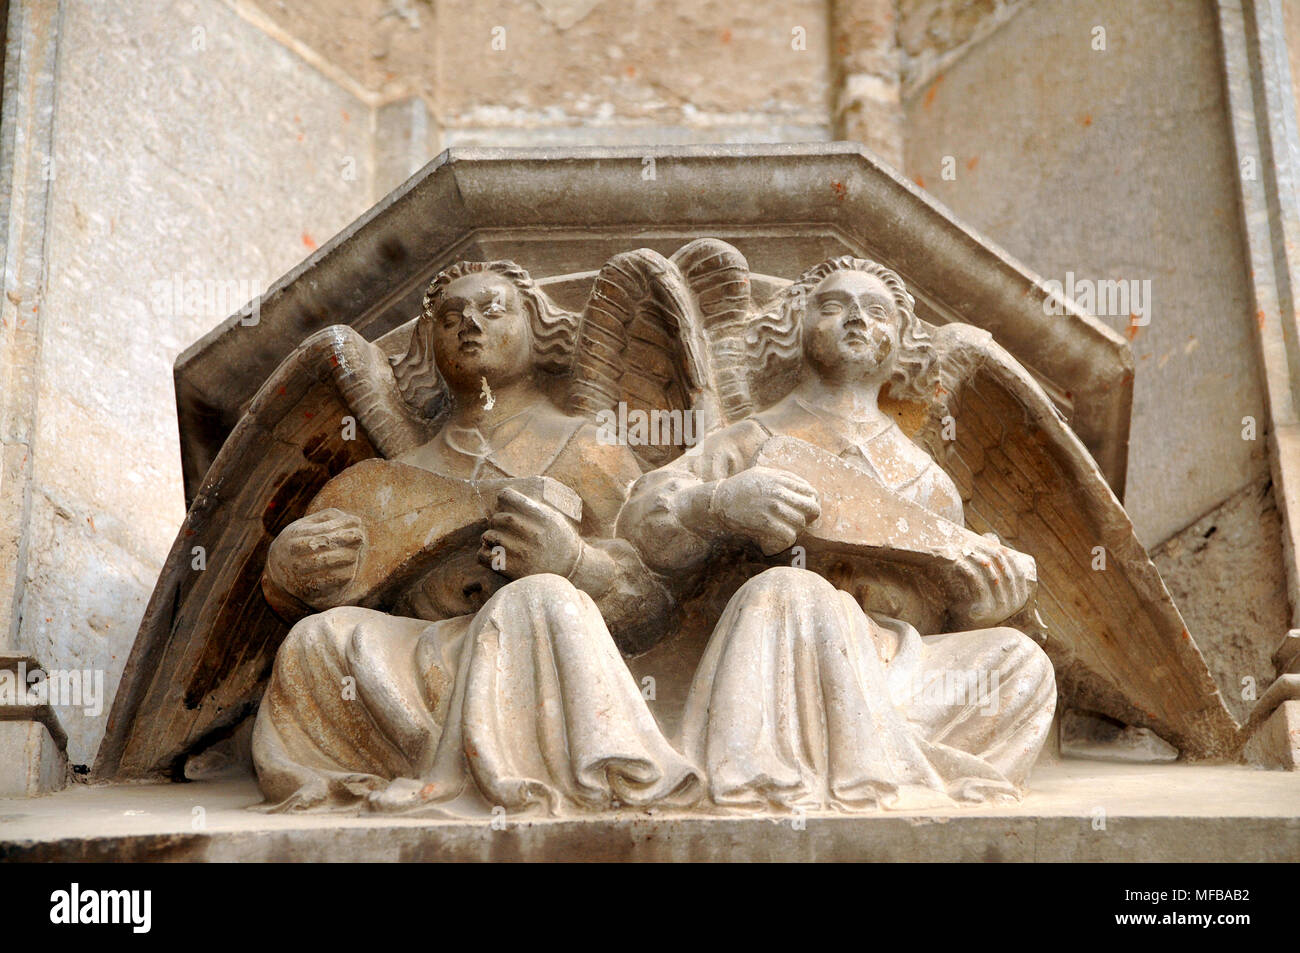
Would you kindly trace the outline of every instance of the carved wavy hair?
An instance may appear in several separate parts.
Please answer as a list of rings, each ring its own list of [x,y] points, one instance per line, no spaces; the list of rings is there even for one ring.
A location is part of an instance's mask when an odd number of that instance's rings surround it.
[[[471,274],[490,272],[510,282],[518,291],[529,318],[534,366],[548,373],[561,374],[571,369],[578,326],[578,317],[559,307],[536,284],[525,269],[513,262],[501,260],[484,262],[460,261],[441,272],[430,283],[423,298],[422,308],[407,351],[403,356],[392,359],[394,375],[403,398],[420,413],[433,418],[446,399],[446,386],[436,366],[433,344],[433,323],[449,283]]]
[[[930,336],[914,313],[914,301],[898,274],[879,263],[850,256],[841,256],[821,263],[807,270],[778,296],[769,308],[754,319],[746,335],[746,346],[750,353],[750,366],[758,373],[788,368],[802,359],[802,320],[809,299],[819,284],[831,274],[843,271],[859,271],[877,277],[891,293],[898,317],[900,346],[896,356],[896,366],[889,382],[891,396],[901,399],[908,397],[930,398],[938,379],[937,356]]]

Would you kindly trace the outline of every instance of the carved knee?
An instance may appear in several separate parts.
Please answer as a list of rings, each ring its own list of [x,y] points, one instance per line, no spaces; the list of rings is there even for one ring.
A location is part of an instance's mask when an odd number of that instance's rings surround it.
[[[277,654],[277,662],[282,659],[292,660],[317,657],[325,654],[341,656],[364,615],[372,611],[355,607],[345,606],[332,608],[302,619],[291,628]]]
[[[787,594],[794,600],[810,600],[816,605],[836,596],[837,590],[821,576],[809,570],[785,566],[779,566],[767,569],[749,580],[738,590],[737,596],[743,594],[747,597],[760,596],[768,594]]]
[[[563,577],[553,574],[535,574],[522,577],[509,583],[496,592],[484,605],[484,609],[494,605],[518,603],[545,603],[549,601],[576,600],[578,591],[574,585]]]
[[[503,633],[530,633],[532,629],[527,620],[540,610],[544,617],[554,621],[577,622],[586,610],[582,594],[569,580],[554,574],[533,574],[513,581],[496,592],[480,610],[480,615],[487,614],[512,622],[518,614],[520,625],[502,626]]]
[[[728,613],[740,620],[756,609],[769,617],[766,626],[787,630],[801,642],[836,646],[851,636],[852,624],[844,615],[845,596],[825,579],[811,571],[790,567],[773,567],[748,580],[735,594],[728,605]]]
[[[1018,683],[1025,686],[1031,685],[1041,687],[1048,685],[1055,686],[1055,670],[1045,651],[1033,640],[1018,630],[1006,626],[987,630],[991,634],[995,634],[1000,641],[1000,661],[999,668],[1004,678],[1013,678]]]

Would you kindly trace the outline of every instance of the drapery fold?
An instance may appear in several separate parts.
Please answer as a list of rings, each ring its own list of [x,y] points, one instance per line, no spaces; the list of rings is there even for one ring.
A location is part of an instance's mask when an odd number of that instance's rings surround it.
[[[1038,647],[1013,629],[994,629],[922,639],[913,627],[894,620],[879,622],[867,616],[851,596],[808,570],[775,567],[746,582],[729,601],[700,662],[683,715],[681,750],[705,771],[712,801],[723,808],[758,810],[767,807],[808,810],[927,806],[938,798],[975,801],[1017,796],[1050,725],[1056,700],[1051,664]],[[970,677],[955,683],[960,698],[945,690],[944,676],[951,671]],[[890,645],[891,658],[884,660],[878,644]]]
[[[294,627],[281,649],[254,732],[254,757],[261,785],[276,810],[373,808],[382,811],[474,816],[494,810],[560,812],[567,804],[584,808],[690,804],[703,792],[699,772],[664,739],[591,598],[557,575],[536,575],[515,581],[494,594],[477,614],[431,624],[356,608],[339,608],[307,618]]]
[[[312,616],[295,626],[280,652],[254,731],[254,758],[262,787],[276,811],[360,809],[454,817],[481,816],[499,811],[550,813],[619,807],[686,807],[705,797],[722,810],[907,808],[1018,796],[1051,723],[1056,691],[1050,662],[1038,647],[1014,629],[993,629],[921,638],[907,623],[868,617],[852,597],[809,571],[777,567],[749,580],[728,602],[695,674],[676,748],[665,739],[590,597],[556,575],[530,576],[502,588],[475,614],[431,624],[348,606]]]

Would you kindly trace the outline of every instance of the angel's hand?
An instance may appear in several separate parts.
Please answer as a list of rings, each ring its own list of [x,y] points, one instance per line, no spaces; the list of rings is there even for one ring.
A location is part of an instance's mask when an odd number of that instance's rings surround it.
[[[568,577],[577,566],[583,545],[581,535],[568,518],[552,505],[531,498],[516,490],[508,488],[499,493],[497,509],[491,518],[490,528],[482,534],[479,558],[482,563],[513,579],[540,573],[552,573]]]
[[[310,606],[321,608],[337,605],[339,597],[355,577],[367,542],[364,526],[356,516],[331,508],[304,517],[287,526],[272,543],[268,553],[267,575],[278,588]]]
[[[1026,605],[1033,594],[1036,573],[1033,558],[995,543],[988,551],[967,556],[958,562],[955,568],[963,592],[953,610],[960,624],[973,629],[998,624],[1013,615]]]
[[[766,467],[752,467],[718,483],[712,495],[709,511],[725,532],[756,542],[765,555],[772,555],[792,546],[803,529],[821,515],[817,491],[803,478],[788,472]]]

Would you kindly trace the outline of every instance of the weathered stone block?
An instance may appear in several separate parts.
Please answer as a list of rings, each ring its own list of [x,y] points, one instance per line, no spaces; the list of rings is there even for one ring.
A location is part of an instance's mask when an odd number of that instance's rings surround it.
[[[0,797],[31,797],[60,790],[66,786],[67,760],[58,748],[45,725],[37,721],[19,720],[11,721],[0,721]]]
[[[1285,701],[1260,725],[1246,745],[1244,751],[1245,759],[1250,763],[1265,767],[1295,770],[1300,767],[1300,701]]]
[[[1149,729],[1123,725],[1112,720],[1071,709],[1062,713],[1060,720],[1060,752],[1062,757],[1084,760],[1150,763],[1170,762],[1178,759],[1179,752]]]

